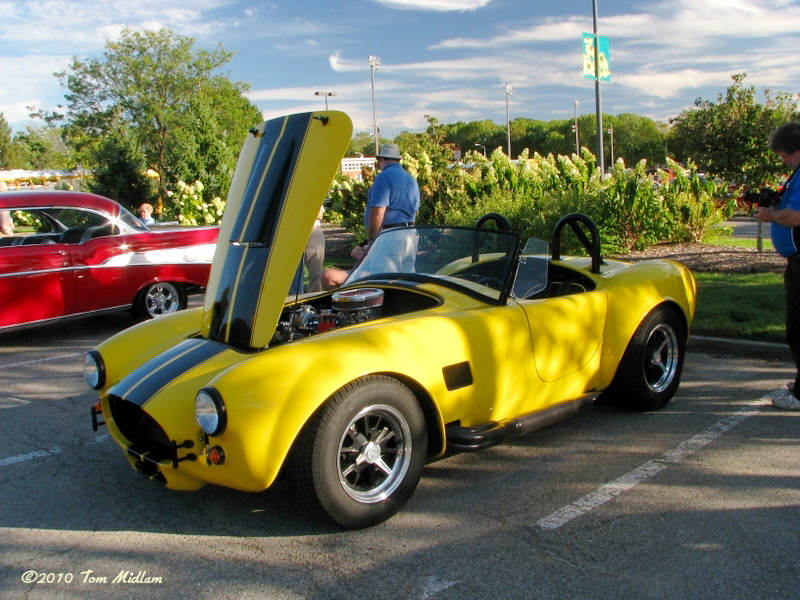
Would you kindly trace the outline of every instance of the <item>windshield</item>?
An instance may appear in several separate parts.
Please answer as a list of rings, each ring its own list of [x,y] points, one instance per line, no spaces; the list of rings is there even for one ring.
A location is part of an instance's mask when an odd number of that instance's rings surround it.
[[[521,299],[530,298],[545,289],[548,283],[548,274],[550,258],[549,253],[549,245],[546,241],[536,238],[529,238],[521,252],[518,269],[512,292],[514,297]]]
[[[345,284],[391,274],[404,274],[410,279],[434,279],[443,284],[485,299],[502,302],[506,299],[514,272],[520,240],[515,235],[494,230],[452,227],[417,227],[413,228],[396,228],[383,231],[374,241],[363,261],[352,270]]]

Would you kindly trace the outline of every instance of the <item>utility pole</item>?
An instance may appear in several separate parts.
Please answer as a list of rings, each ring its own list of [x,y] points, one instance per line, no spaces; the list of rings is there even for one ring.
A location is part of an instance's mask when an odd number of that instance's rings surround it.
[[[506,107],[507,139],[507,149],[509,160],[511,157],[511,141],[510,124],[510,120],[509,97],[513,94],[513,89],[507,80],[505,84]]]
[[[377,156],[379,149],[378,128],[377,124],[376,109],[375,84],[374,75],[375,70],[379,68],[381,63],[379,57],[370,55],[368,59],[369,69],[370,67],[372,98],[372,109],[373,131],[374,137],[375,155]]]
[[[335,96],[338,94],[334,91],[329,91],[315,91],[314,94],[316,96],[324,96],[324,101],[325,111],[328,111],[328,97]]]
[[[593,24],[594,46],[595,87],[596,105],[597,137],[597,144],[598,160],[602,177],[605,173],[604,166],[603,141],[603,132],[602,117],[599,67],[600,63],[599,58],[599,39],[597,31],[597,0],[593,0]]]
[[[575,138],[576,154],[580,157],[580,149],[579,136],[578,123],[577,110],[580,102],[576,99],[574,101],[574,123],[573,127],[575,132]]]
[[[614,130],[613,124],[609,127],[608,132],[610,136],[610,157],[611,161],[610,164],[610,168],[613,168],[614,162]]]

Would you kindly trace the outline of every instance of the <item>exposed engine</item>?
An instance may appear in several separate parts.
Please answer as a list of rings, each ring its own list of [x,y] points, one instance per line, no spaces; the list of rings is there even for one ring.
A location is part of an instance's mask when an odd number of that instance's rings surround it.
[[[376,288],[362,288],[332,293],[330,297],[330,306],[315,306],[311,304],[302,304],[284,311],[278,324],[270,346],[288,342],[345,326],[369,321],[383,316],[384,291]]]

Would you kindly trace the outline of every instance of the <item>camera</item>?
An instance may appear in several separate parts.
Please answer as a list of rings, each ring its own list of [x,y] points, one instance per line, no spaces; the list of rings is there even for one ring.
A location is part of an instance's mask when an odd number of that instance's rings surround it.
[[[781,193],[773,189],[764,187],[757,191],[745,191],[743,198],[744,202],[761,207],[775,208],[779,205],[781,197]]]

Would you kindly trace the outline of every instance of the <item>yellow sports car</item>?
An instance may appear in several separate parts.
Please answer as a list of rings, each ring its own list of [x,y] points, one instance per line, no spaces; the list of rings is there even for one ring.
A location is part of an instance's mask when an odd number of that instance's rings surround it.
[[[426,462],[447,452],[481,449],[563,418],[598,396],[636,410],[652,410],[667,404],[678,387],[696,295],[695,279],[683,265],[665,260],[633,264],[601,259],[597,229],[585,215],[568,215],[556,226],[550,245],[531,239],[524,246],[500,215],[487,215],[473,227],[409,227],[384,230],[339,290],[286,298],[319,207],[352,133],[349,119],[341,112],[298,114],[265,122],[248,137],[237,165],[203,306],[142,323],[116,335],[85,355],[86,382],[101,395],[91,414],[94,429],[103,423],[135,469],[173,489],[195,490],[208,483],[254,492],[266,489],[284,472],[303,498],[345,527],[365,527],[388,519],[411,497]],[[561,256],[562,234],[573,232],[587,256]]]

